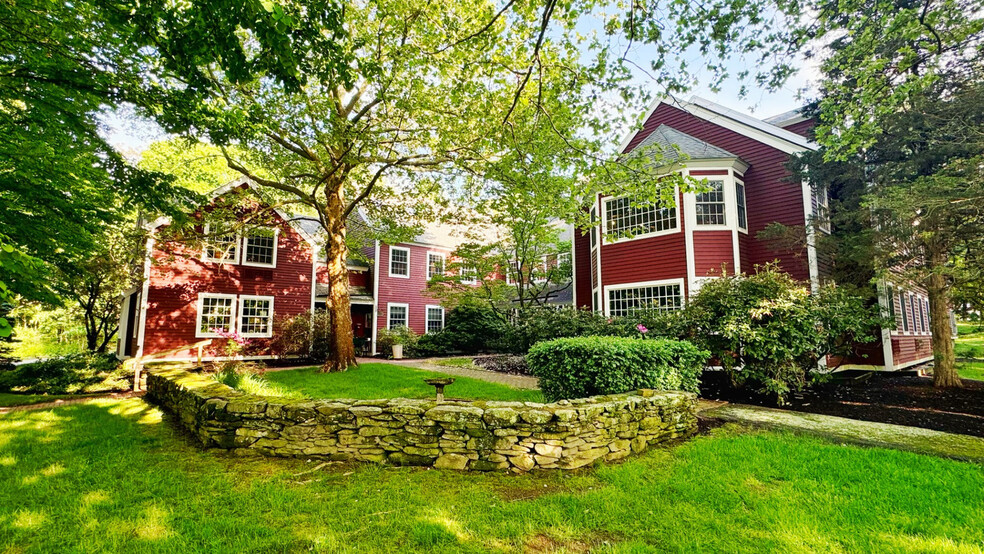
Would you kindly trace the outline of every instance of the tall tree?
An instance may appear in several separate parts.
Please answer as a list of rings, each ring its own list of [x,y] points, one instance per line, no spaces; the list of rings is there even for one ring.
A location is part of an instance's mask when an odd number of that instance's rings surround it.
[[[813,53],[823,56],[817,139],[825,148],[826,160],[858,163],[866,181],[874,184],[865,194],[864,201],[876,218],[874,252],[882,254],[882,267],[905,272],[929,292],[935,360],[934,383],[942,388],[961,385],[954,365],[952,337],[948,321],[952,290],[961,253],[977,251],[964,240],[984,232],[973,209],[980,197],[974,163],[979,159],[979,91],[984,50],[984,16],[973,0],[852,0],[836,2],[794,0],[780,4],[791,13],[810,11],[801,40],[824,46]]]
[[[156,0],[118,13],[120,20],[136,27],[129,40],[151,46],[144,68],[164,77],[150,80],[159,101],[144,103],[169,130],[203,135],[219,146],[238,145],[262,154],[260,163],[248,163],[226,150],[230,167],[316,211],[326,235],[333,348],[325,370],[342,370],[354,363],[345,263],[346,219],[360,207],[392,238],[430,215],[442,199],[439,185],[456,181],[447,177],[489,159],[503,149],[500,132],[523,105],[532,105],[548,117],[559,102],[574,107],[580,122],[570,127],[591,135],[596,141],[587,158],[603,150],[597,145],[610,144],[623,112],[597,109],[610,91],[621,101],[644,102],[646,95],[627,85],[632,72],[622,50],[637,42],[655,44],[661,56],[649,68],[670,88],[681,88],[687,80],[674,71],[673,55],[682,56],[691,46],[725,59],[731,52],[768,57],[782,53],[785,26],[773,24],[765,1],[719,0],[697,7],[678,2],[633,5],[603,18],[603,35],[584,37],[576,31],[580,19],[608,6],[591,0],[570,3],[473,0],[442,4],[380,0],[365,2],[238,1],[173,3]],[[724,66],[710,63],[711,72],[723,79]],[[664,33],[666,25],[680,30],[669,37]],[[543,99],[542,91],[566,91]],[[613,35],[628,39],[616,46]]]

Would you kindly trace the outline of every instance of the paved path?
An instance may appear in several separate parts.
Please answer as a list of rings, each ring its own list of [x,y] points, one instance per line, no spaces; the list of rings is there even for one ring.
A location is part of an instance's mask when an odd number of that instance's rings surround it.
[[[538,381],[536,377],[495,372],[473,367],[447,366],[434,363],[437,358],[410,360],[389,360],[374,358],[359,358],[358,363],[385,363],[420,369],[437,372],[449,375],[465,377],[501,384],[520,389],[538,389]]]
[[[975,462],[984,463],[984,438],[943,432],[921,428],[864,421],[826,415],[798,412],[739,404],[731,404],[712,406],[704,403],[699,411],[700,417],[775,429],[787,430],[815,435],[841,442],[911,451],[926,454]]]

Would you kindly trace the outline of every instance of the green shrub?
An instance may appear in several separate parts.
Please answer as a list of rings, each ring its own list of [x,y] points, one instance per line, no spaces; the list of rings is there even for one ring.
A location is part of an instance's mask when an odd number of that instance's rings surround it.
[[[403,344],[403,356],[406,358],[412,358],[417,357],[417,344],[420,338],[415,332],[407,327],[399,327],[395,329],[379,329],[377,337],[377,351],[383,356],[387,358],[392,358],[392,348],[394,344]]]
[[[511,351],[521,353],[528,351],[531,346],[539,342],[558,338],[592,336],[609,336],[619,334],[619,329],[612,325],[612,320],[590,310],[558,309],[543,307],[529,309],[520,314],[515,323],[515,332],[518,338],[517,343]]]
[[[324,310],[308,311],[292,316],[280,317],[275,320],[273,338],[270,344],[270,350],[276,357],[302,357],[320,363],[326,360],[330,351],[330,314]]]
[[[64,394],[126,390],[131,386],[130,377],[121,367],[121,363],[113,354],[96,354],[86,353],[72,355],[21,365],[9,370],[0,371],[0,392],[11,392],[35,394]]]
[[[443,331],[424,334],[420,336],[416,344],[414,353],[416,357],[424,357],[443,356],[449,354],[454,350],[450,344],[452,337]]]
[[[502,338],[509,335],[509,325],[490,308],[464,305],[455,308],[448,313],[445,328],[433,340],[441,345],[447,353],[452,351],[470,354],[495,350],[501,348]]]
[[[698,377],[709,354],[688,342],[661,338],[648,340],[618,337],[582,337],[559,339],[538,343],[531,348],[526,358],[531,373],[539,378],[540,387],[547,399],[554,400],[620,393],[642,388],[685,390],[698,392]]]
[[[798,282],[773,264],[756,267],[757,273],[746,276],[729,276],[707,281],[691,299],[684,311],[686,337],[702,348],[708,349],[737,385],[752,384],[758,391],[774,394],[781,403],[791,391],[798,391],[814,380],[823,379],[826,374],[818,371],[818,363],[828,355],[845,355],[850,353],[855,344],[873,341],[880,325],[891,325],[879,316],[877,305],[872,305],[863,298],[831,285],[824,285],[811,295],[808,283]]]

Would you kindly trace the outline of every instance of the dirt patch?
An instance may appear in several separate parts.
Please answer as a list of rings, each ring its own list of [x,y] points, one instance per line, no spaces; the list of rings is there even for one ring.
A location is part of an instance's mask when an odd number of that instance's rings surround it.
[[[594,533],[587,537],[568,539],[558,539],[545,534],[539,534],[529,538],[524,543],[523,551],[529,553],[543,554],[550,553],[588,553],[601,546],[610,546],[618,543],[618,538],[612,534],[604,533]]]
[[[935,389],[930,377],[902,376],[885,373],[873,373],[853,379],[838,378],[791,397],[788,404],[780,407],[795,411],[838,416],[847,418],[931,429],[940,431],[984,437],[984,381],[963,380],[964,389]],[[778,407],[773,399],[746,389],[733,389],[726,374],[722,372],[705,372],[701,382],[701,398],[770,407]]]

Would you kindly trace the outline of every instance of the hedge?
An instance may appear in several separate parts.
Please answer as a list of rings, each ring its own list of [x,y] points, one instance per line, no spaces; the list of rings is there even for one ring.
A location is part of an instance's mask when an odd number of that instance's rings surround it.
[[[537,343],[530,349],[527,360],[531,373],[539,378],[540,388],[549,401],[570,398],[579,398],[603,394],[616,394],[642,388],[698,392],[698,377],[709,354],[686,341],[667,339],[640,339],[616,337],[578,337],[558,339]]]

